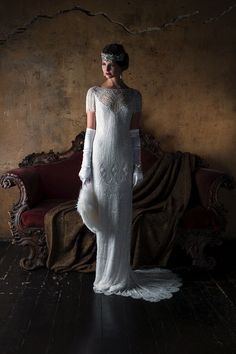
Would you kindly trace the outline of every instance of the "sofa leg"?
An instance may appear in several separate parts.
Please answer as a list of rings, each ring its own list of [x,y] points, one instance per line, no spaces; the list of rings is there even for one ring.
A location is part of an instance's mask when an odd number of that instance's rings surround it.
[[[220,246],[224,242],[220,236],[220,233],[212,232],[212,230],[192,230],[188,231],[181,232],[179,239],[179,243],[182,249],[184,249],[187,254],[192,258],[192,266],[207,270],[211,270],[215,268],[216,262],[215,257],[207,255],[206,251],[206,247]]]
[[[19,237],[17,241],[14,240],[13,242],[20,246],[23,246],[24,248],[28,248],[27,255],[20,259],[20,265],[22,269],[29,270],[27,271],[42,267],[45,267],[47,255],[47,248],[45,234],[43,229],[29,229],[23,234]]]

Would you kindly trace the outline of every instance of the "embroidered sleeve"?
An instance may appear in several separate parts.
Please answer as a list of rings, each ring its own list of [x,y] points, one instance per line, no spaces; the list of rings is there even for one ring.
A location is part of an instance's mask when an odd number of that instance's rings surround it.
[[[135,90],[134,105],[134,112],[141,112],[142,110],[142,97],[141,93],[137,90]]]
[[[95,96],[94,92],[93,87],[92,87],[88,89],[86,97],[86,112],[90,111],[94,112],[96,111],[95,100]]]

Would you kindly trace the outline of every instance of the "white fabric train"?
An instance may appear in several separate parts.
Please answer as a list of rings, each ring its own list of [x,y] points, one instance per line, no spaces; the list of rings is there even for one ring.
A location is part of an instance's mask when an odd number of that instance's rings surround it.
[[[170,270],[159,267],[148,269],[132,269],[130,263],[130,255],[132,224],[133,161],[132,144],[129,132],[131,120],[133,113],[141,111],[141,93],[134,89],[112,89],[95,86],[88,90],[86,98],[86,111],[96,111],[96,132],[93,143],[92,162],[92,170],[93,182],[83,186],[80,192],[77,208],[84,222],[91,231],[96,233],[97,252],[96,259],[96,272],[93,287],[94,292],[109,295],[113,294],[132,297],[154,302],[171,297],[173,293],[178,291],[182,283],[180,277]]]

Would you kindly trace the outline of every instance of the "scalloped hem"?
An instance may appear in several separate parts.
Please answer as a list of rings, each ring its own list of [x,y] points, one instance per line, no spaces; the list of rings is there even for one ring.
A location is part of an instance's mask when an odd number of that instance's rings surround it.
[[[100,286],[94,285],[93,290],[95,293],[107,295],[119,295],[127,297],[131,297],[135,299],[142,299],[146,301],[154,302],[158,302],[165,299],[170,299],[174,293],[178,292],[183,284],[181,278],[175,273],[170,270],[162,268],[156,267],[156,268],[131,270],[127,288],[126,286],[117,284],[109,286]]]

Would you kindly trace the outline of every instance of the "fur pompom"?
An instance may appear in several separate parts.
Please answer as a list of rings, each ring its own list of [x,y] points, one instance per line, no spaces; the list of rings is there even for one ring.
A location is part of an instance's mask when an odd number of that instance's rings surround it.
[[[76,204],[77,210],[77,211],[80,215],[84,223],[93,233],[97,233],[100,229],[99,210],[98,201],[96,195],[94,191],[93,182],[89,182],[85,184],[82,184],[78,198],[77,205]]]

